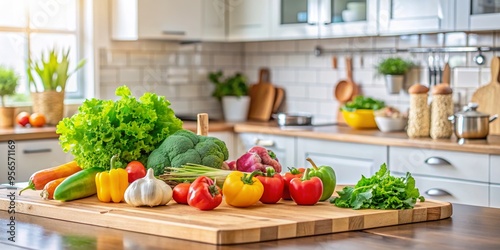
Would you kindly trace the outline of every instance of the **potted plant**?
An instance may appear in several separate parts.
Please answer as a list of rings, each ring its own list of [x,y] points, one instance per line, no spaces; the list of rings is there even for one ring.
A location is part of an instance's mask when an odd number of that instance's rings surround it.
[[[215,86],[215,87],[211,95],[222,102],[222,107],[225,120],[233,122],[244,121],[247,119],[250,101],[250,97],[248,95],[249,89],[246,77],[240,73],[236,73],[232,76],[225,78],[222,71],[218,71],[209,73],[208,78]]]
[[[10,69],[0,66],[0,97],[1,101],[0,114],[0,127],[4,128],[13,127],[14,121],[14,115],[15,107],[6,107],[5,102],[5,96],[9,96],[14,94],[18,83],[19,77],[14,70]]]
[[[67,81],[71,75],[75,73],[79,69],[84,66],[85,60],[79,61],[75,67],[70,70],[70,61],[69,59],[70,49],[58,51],[55,47],[46,54],[42,52],[41,57],[37,60],[29,60],[28,63],[27,76],[33,91],[31,95],[33,103],[33,112],[44,114],[47,120],[47,124],[51,125],[55,125],[63,118],[64,102],[64,94]]]
[[[410,62],[403,59],[399,57],[390,57],[383,60],[376,66],[378,74],[384,75],[385,79],[386,87],[390,94],[395,94],[399,93],[404,83],[405,78],[405,74],[409,71],[413,64]]]

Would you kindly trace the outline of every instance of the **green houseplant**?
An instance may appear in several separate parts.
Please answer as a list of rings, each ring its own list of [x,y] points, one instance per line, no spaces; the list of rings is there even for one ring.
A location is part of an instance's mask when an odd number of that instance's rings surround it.
[[[213,97],[222,102],[222,106],[224,117],[226,121],[235,122],[246,120],[250,103],[249,90],[246,77],[241,72],[225,78],[222,71],[217,71],[215,72],[210,72],[208,76],[209,81],[215,85],[212,95]]]
[[[382,60],[376,67],[378,75],[384,75],[385,79],[386,87],[390,94],[395,94],[399,93],[404,84],[405,74],[410,70],[413,65],[410,61],[405,60],[399,57],[390,57]]]
[[[14,115],[15,107],[6,107],[5,102],[5,96],[9,96],[14,94],[18,85],[19,76],[15,72],[14,70],[1,66],[0,67],[0,97],[1,101],[0,114],[0,127],[13,127],[14,121]]]
[[[30,85],[34,91],[31,95],[33,102],[33,111],[37,113],[41,113],[45,115],[47,120],[47,124],[51,125],[55,125],[62,119],[64,107],[64,94],[66,85],[69,78],[76,72],[86,64],[84,59],[80,61],[70,70],[70,58],[69,60],[70,49],[64,50],[65,49],[60,50],[53,48],[46,53],[42,53],[40,58],[36,60],[28,59],[28,65],[27,74]]]

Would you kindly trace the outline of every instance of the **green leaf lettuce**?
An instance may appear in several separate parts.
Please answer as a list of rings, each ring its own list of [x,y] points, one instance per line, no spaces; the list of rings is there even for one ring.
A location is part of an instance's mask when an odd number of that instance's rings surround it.
[[[59,140],[63,150],[72,154],[79,166],[83,168],[98,167],[109,169],[109,161],[114,154],[119,154],[121,159],[116,163],[123,168],[129,161],[138,160],[145,164],[149,153],[158,147],[165,138],[182,128],[182,121],[176,117],[174,112],[170,107],[170,102],[162,96],[158,96],[153,93],[146,93],[137,100],[131,93],[130,89],[125,86],[121,86],[116,89],[116,95],[121,98],[115,101],[111,100],[90,99],[85,101],[79,108],[77,113],[71,117],[65,118],[57,125],[56,133],[60,134]]]

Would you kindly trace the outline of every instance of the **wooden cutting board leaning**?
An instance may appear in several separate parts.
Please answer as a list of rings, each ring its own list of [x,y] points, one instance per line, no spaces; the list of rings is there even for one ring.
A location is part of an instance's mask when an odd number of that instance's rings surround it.
[[[102,203],[94,196],[69,202],[63,202],[41,199],[38,192],[28,190],[20,196],[16,196],[16,213],[23,213],[55,219],[137,232],[213,244],[234,244],[265,241],[358,230],[387,226],[444,219],[452,216],[452,207],[451,203],[428,200],[417,203],[414,209],[398,210],[379,210],[369,209],[355,210],[348,208],[339,208],[327,202],[321,202],[313,206],[298,206],[292,201],[281,201],[277,204],[265,205],[260,203],[245,209],[231,207],[224,202],[213,211],[202,211],[186,205],[181,205],[171,201],[167,206],[149,207],[133,207],[125,203]],[[10,204],[9,193],[13,190],[0,190],[0,210],[7,210]]]
[[[248,119],[258,121],[269,121],[271,117],[276,96],[276,89],[270,81],[270,71],[266,68],[261,68],[259,74],[259,79],[257,83],[250,86],[249,94],[250,98],[250,106],[248,114]]]
[[[491,79],[489,83],[477,89],[472,96],[471,101],[478,104],[478,111],[491,115],[500,114],[500,81],[499,77],[500,67],[500,57],[493,57],[491,63]],[[489,134],[500,135],[500,122],[498,119],[490,123]]]

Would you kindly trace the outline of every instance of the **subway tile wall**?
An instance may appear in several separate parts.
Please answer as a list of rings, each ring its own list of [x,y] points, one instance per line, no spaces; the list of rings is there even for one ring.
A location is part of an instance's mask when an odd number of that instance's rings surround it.
[[[353,80],[360,86],[362,94],[384,100],[388,104],[406,111],[409,105],[409,95],[404,91],[399,94],[391,95],[387,93],[382,77],[376,76],[375,65],[379,60],[394,54],[338,54],[338,69],[332,69],[332,54],[316,56],[312,53],[315,46],[319,45],[326,49],[389,48],[463,46],[500,46],[500,31],[476,34],[454,33],[380,37],[367,37],[308,40],[251,42],[243,43],[207,43],[180,45],[176,43],[156,41],[122,42],[113,42],[111,47],[100,49],[100,98],[114,98],[114,91],[117,86],[124,84],[129,85],[137,97],[146,91],[154,91],[170,100],[176,113],[189,114],[208,112],[212,118],[222,118],[220,104],[210,96],[213,86],[207,79],[208,72],[220,69],[228,75],[241,70],[247,77],[250,84],[258,82],[258,72],[260,67],[269,67],[271,71],[271,82],[284,88],[286,92],[286,101],[282,111],[313,113],[315,123],[335,121],[339,104],[335,99],[333,93],[336,83],[346,77],[344,60],[347,55],[353,57]],[[479,66],[472,60],[478,53],[453,53],[447,54],[452,71],[452,86],[457,107],[466,104],[477,87],[490,81],[489,62],[496,52],[483,53],[487,59],[487,64]],[[427,62],[427,54],[417,54],[401,53],[399,56],[409,59],[418,65],[412,72],[407,87],[416,82],[428,85]]]

